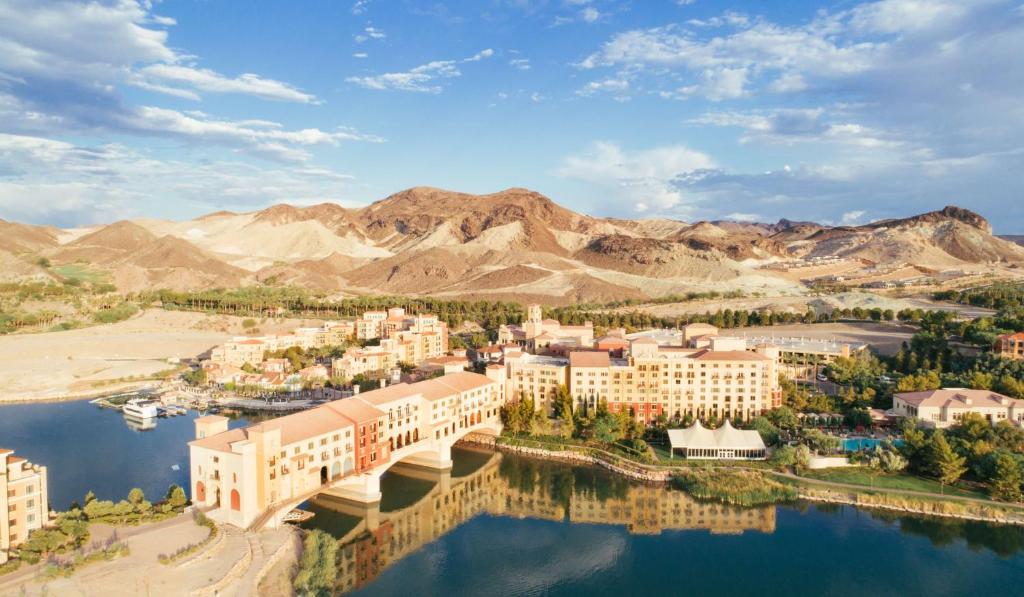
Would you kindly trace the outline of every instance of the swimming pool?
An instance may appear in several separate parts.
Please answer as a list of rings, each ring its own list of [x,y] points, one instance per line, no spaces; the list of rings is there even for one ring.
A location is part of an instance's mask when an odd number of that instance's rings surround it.
[[[853,452],[861,450],[874,449],[886,440],[871,438],[843,438],[842,443],[842,449],[846,452]],[[892,440],[893,445],[898,446],[903,444],[903,439]]]

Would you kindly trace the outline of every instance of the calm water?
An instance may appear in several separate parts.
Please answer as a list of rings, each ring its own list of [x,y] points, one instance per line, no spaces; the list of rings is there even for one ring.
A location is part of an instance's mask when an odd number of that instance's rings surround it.
[[[17,455],[48,467],[50,504],[54,509],[64,509],[74,500],[81,502],[86,492],[93,491],[101,499],[123,499],[132,487],[140,487],[151,500],[162,498],[170,484],[175,483],[188,488],[188,451],[186,443],[194,437],[193,419],[198,415],[194,411],[184,416],[157,419],[153,429],[142,431],[132,428],[121,413],[93,405],[86,401],[0,406],[0,447],[14,449]],[[245,424],[244,418],[230,422],[232,427]]]
[[[382,481],[383,501],[378,509],[365,510],[319,498],[308,506],[317,516],[307,524],[330,531],[339,541],[338,591],[370,595],[702,595],[964,595],[1024,594],[1024,529],[930,518],[899,516],[844,507],[799,505],[744,509],[697,502],[678,492],[619,479],[596,469],[569,466],[477,450],[458,449],[452,473],[444,475],[396,466]],[[136,485],[155,498],[171,483],[187,484],[187,447],[194,416],[159,419],[155,430],[133,431],[120,414],[82,402],[0,406],[0,444],[50,468],[51,502],[61,508],[91,489],[101,497],[118,499]]]
[[[847,507],[807,505],[743,509],[696,502],[668,489],[623,481],[598,471],[498,454],[461,450],[456,453],[456,469],[451,477],[421,475],[417,480],[390,473],[383,481],[384,504],[363,519],[343,505],[319,500],[311,506],[318,514],[307,525],[327,529],[342,542],[339,589],[368,595],[472,595],[924,595],[1020,594],[1024,576],[1024,529],[868,512]]]

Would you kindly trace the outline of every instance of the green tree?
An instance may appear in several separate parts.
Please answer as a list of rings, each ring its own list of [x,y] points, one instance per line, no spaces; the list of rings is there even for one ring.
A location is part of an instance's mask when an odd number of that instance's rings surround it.
[[[792,430],[799,427],[800,421],[793,409],[786,406],[782,406],[768,412],[768,417],[770,422],[780,429]]]
[[[128,502],[133,505],[139,505],[145,500],[145,496],[143,491],[139,488],[134,488],[129,491],[128,496]]]
[[[1021,502],[1021,486],[1023,481],[1020,466],[1014,457],[1006,453],[998,453],[995,458],[993,475],[989,481],[991,494],[997,499],[1010,502]]]
[[[942,431],[938,430],[932,436],[928,445],[928,462],[931,470],[943,486],[955,484],[967,470],[966,459],[955,452],[949,444]]]
[[[500,410],[500,415],[504,429],[511,433],[516,434],[523,430],[523,423],[521,417],[521,412],[516,402],[509,402],[502,406]]]
[[[553,413],[556,418],[564,418],[564,413],[568,411],[570,418],[572,417],[573,403],[572,398],[568,388],[565,384],[560,384],[556,389],[553,404]]]
[[[175,484],[174,484],[169,487],[166,499],[167,503],[176,509],[184,507],[187,502],[187,498],[183,488]]]
[[[774,449],[769,460],[770,464],[776,469],[783,470],[796,464],[796,450],[791,446],[785,445]]]
[[[752,419],[747,428],[758,431],[766,446],[773,446],[777,444],[779,440],[779,430],[767,417],[759,416]]]
[[[801,444],[794,449],[794,459],[793,466],[795,471],[799,474],[806,470],[809,466],[811,455],[810,449],[805,445]]]

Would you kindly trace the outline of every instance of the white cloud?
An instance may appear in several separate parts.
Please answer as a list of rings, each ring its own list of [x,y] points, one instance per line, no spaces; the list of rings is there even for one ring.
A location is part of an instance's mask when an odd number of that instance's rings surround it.
[[[492,57],[494,54],[494,49],[488,48],[477,53],[472,56],[465,59],[461,62],[476,62],[486,58]]]
[[[363,59],[368,58],[368,54],[365,52],[358,52],[352,54],[352,57],[359,59]]]
[[[195,145],[215,145],[277,160],[294,161],[309,160],[308,146],[356,140],[379,141],[377,137],[342,128],[287,130],[279,124],[245,118],[225,119],[198,112],[184,112],[155,105],[135,105],[122,96],[122,87],[130,86],[197,102],[203,93],[237,93],[265,99],[311,104],[319,103],[316,97],[289,84],[249,73],[233,77],[196,65],[197,59],[169,46],[167,32],[154,26],[171,26],[174,21],[151,14],[151,4],[125,0],[109,3],[42,3],[12,0],[0,3],[0,103],[0,133],[65,136],[122,134],[181,139]]]
[[[852,210],[854,211],[849,211],[842,214],[841,220],[844,225],[850,225],[858,223],[867,212],[864,210]]]
[[[584,22],[589,23],[594,23],[601,19],[604,15],[594,7],[589,6],[580,11],[580,17]]]
[[[413,68],[407,71],[364,76],[351,76],[346,78],[346,82],[370,89],[379,90],[390,90],[419,92],[436,94],[441,92],[444,88],[440,81],[458,77],[462,74],[457,65],[461,63],[477,62],[494,55],[494,51],[488,48],[462,60],[445,60],[433,61]]]
[[[371,0],[356,0],[351,8],[351,14],[356,15],[364,14],[367,10]]]
[[[301,91],[285,83],[260,77],[254,74],[247,73],[235,78],[226,77],[211,70],[171,64],[155,64],[138,69],[129,80],[130,84],[173,95],[194,93],[190,91],[168,87],[161,89],[165,83],[183,84],[194,89],[217,93],[239,93],[268,99],[304,103],[319,103],[315,96]],[[198,99],[197,93],[194,99]]]
[[[726,220],[731,220],[741,222],[756,222],[762,219],[760,215],[751,213],[737,212],[733,212],[724,216]]]
[[[742,68],[733,68],[708,69],[704,71],[702,82],[679,88],[673,91],[665,91],[661,93],[661,97],[676,99],[686,99],[695,95],[699,95],[713,101],[718,101],[743,97],[747,94],[746,87],[748,70]]]
[[[284,83],[249,73],[230,78],[214,71],[184,64],[188,57],[169,47],[167,31],[150,28],[151,25],[170,26],[174,20],[149,14],[149,5],[130,0],[122,0],[112,3],[51,3],[11,0],[0,4],[0,71],[30,81],[64,81],[101,89],[124,82],[146,89],[189,99],[198,99],[198,91],[247,94],[268,99],[313,103],[315,97]],[[184,85],[188,89],[172,88],[170,84]]]
[[[31,136],[0,134],[0,163],[4,164],[5,174],[0,181],[0,217],[29,222],[44,222],[66,226],[106,222],[139,215],[147,202],[157,201],[166,206],[188,206],[178,216],[191,212],[204,212],[227,208],[256,208],[280,201],[301,202],[338,201],[347,193],[353,177],[323,167],[306,165],[270,168],[214,159],[197,163],[157,159],[119,144],[106,144],[91,147]]]
[[[576,95],[587,97],[599,93],[608,93],[621,98],[627,98],[630,90],[630,84],[628,80],[622,79],[606,79],[604,80],[588,82],[586,85],[576,91]]]
[[[855,30],[873,33],[897,33],[942,27],[955,23],[967,13],[968,4],[957,0],[881,0],[883,1],[864,3],[850,10],[850,24]]]
[[[525,58],[517,58],[509,61],[509,65],[518,70],[524,71],[532,69],[531,68],[530,60]]]
[[[679,176],[715,167],[715,162],[710,156],[681,145],[668,146],[633,152],[624,150],[614,142],[601,141],[594,143],[585,153],[565,157],[557,172],[559,176],[588,183],[596,187],[602,192],[602,196],[595,198],[606,213],[628,216],[643,212],[662,212],[666,210],[687,211],[691,206],[686,200],[684,193],[674,186],[673,181]]]

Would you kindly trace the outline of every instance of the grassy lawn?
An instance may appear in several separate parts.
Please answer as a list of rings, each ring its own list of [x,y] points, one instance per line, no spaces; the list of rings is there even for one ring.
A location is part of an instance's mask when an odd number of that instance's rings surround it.
[[[808,471],[802,476],[821,480],[880,488],[926,492],[940,494],[940,485],[937,481],[907,474],[884,475],[886,474],[870,475],[868,470],[862,467],[849,467],[845,468],[825,469]],[[988,499],[987,493],[974,490],[961,482],[955,487],[945,487],[943,494]]]
[[[109,281],[109,275],[105,272],[94,269],[86,264],[78,263],[70,264],[58,265],[51,268],[53,272],[59,275],[67,281],[76,280],[83,283],[97,284]]]

